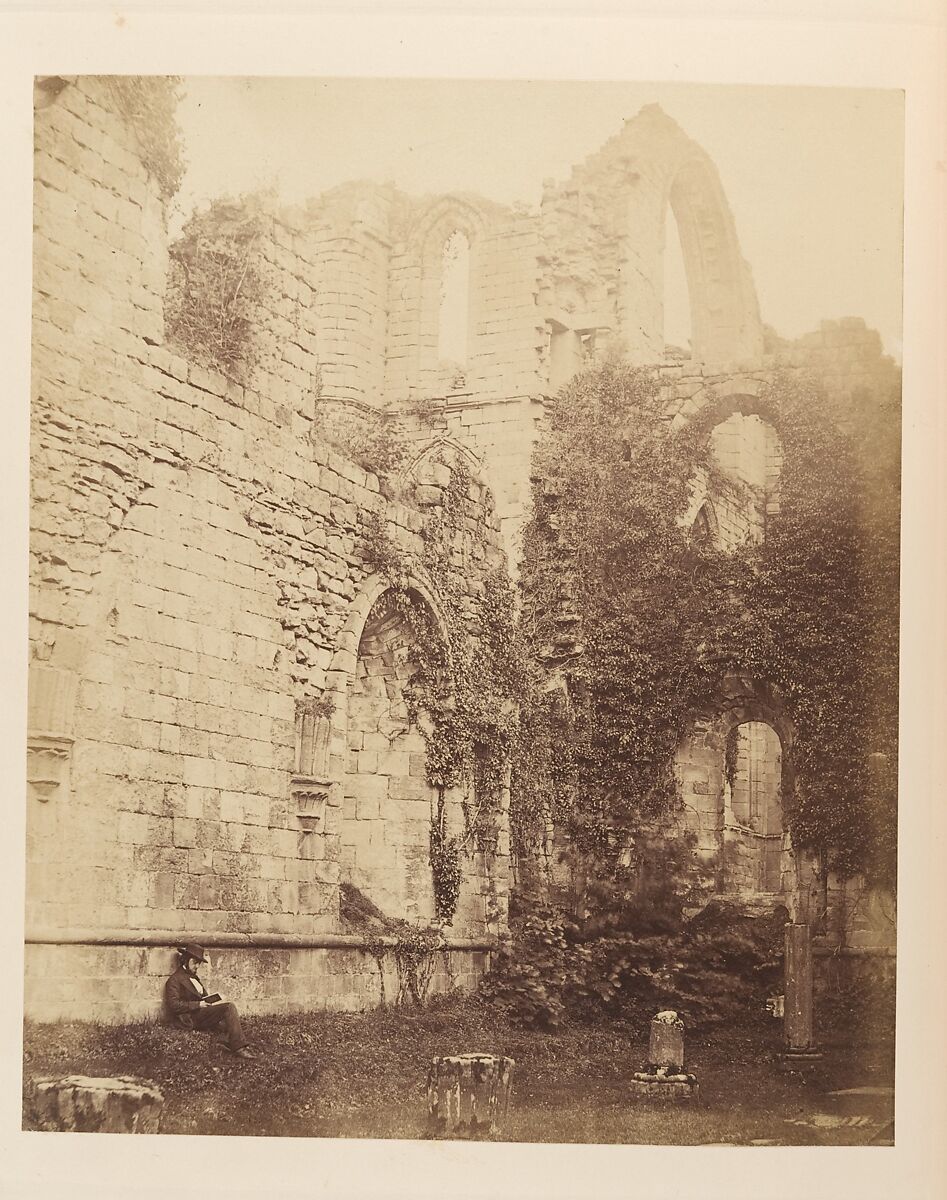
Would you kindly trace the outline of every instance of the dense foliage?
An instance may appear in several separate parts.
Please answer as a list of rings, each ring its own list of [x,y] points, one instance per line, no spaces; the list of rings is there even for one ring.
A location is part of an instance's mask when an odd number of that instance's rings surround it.
[[[382,519],[366,521],[362,546],[365,562],[393,585],[388,599],[398,608],[412,633],[413,674],[406,696],[410,714],[426,741],[426,777],[439,798],[431,822],[430,853],[437,920],[450,924],[460,890],[462,853],[494,854],[497,849],[502,793],[512,739],[516,731],[515,701],[523,694],[523,658],[515,629],[513,589],[502,570],[489,573],[481,587],[472,590],[456,546],[469,536],[466,508],[474,484],[466,465],[460,459],[450,465],[450,482],[441,489],[440,503],[428,505],[421,533],[424,550],[416,562],[392,542]],[[461,788],[466,825],[460,836],[446,829],[444,799],[447,788]],[[439,601],[439,623],[411,587],[411,578],[417,574],[430,580]]]
[[[715,482],[706,423],[670,424],[652,374],[609,361],[579,376],[554,400],[538,462],[534,515],[525,539],[523,625],[533,669],[530,700],[522,714],[525,754],[515,766],[513,799],[514,846],[525,863],[551,824],[613,876],[629,841],[674,813],[679,803],[674,774],[675,750],[700,713],[714,712],[723,675],[742,672],[779,689],[796,732],[790,773],[784,757],[784,813],[796,846],[818,846],[841,874],[870,867],[874,879],[894,877],[898,619],[898,398],[831,402],[812,381],[777,377],[759,396],[759,408],[780,436],[783,453],[779,512],[767,518],[765,541],[726,551],[683,526],[696,471]]]
[[[747,666],[782,689],[797,732],[793,755],[797,784],[790,818],[795,844],[822,847],[834,868],[845,875],[868,867],[873,877],[892,884],[895,876],[898,694],[899,482],[900,451],[897,397],[858,396],[849,406],[831,405],[817,391],[782,379],[769,391],[784,448],[781,505],[750,580],[745,602],[753,623],[746,647]]]
[[[254,335],[265,287],[260,246],[264,226],[260,201],[247,197],[240,201],[216,200],[204,211],[194,213],[184,226],[180,236],[169,248],[169,276],[165,304],[166,334],[170,342],[188,359],[239,381],[246,381],[256,356]]]
[[[621,1020],[644,1027],[655,1012],[672,1007],[692,1030],[736,1017],[755,1022],[764,1016],[767,997],[781,989],[783,917],[751,918],[738,916],[727,906],[710,906],[688,923],[674,897],[643,888],[630,903],[627,889],[605,921],[580,919],[554,906],[528,903],[512,924],[512,939],[495,955],[492,970],[482,983],[480,991],[526,1028],[555,1029],[565,1025]],[[664,878],[671,878],[664,863]]]

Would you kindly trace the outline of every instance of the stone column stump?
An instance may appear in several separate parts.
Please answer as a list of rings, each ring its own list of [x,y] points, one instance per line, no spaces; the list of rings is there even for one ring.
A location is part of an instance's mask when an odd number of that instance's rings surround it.
[[[162,1092],[150,1082],[132,1077],[99,1078],[72,1075],[60,1078],[40,1078],[33,1080],[29,1089],[29,1099],[32,1115],[40,1129],[54,1131],[120,1133],[158,1133],[164,1100]]]
[[[634,1073],[630,1085],[631,1094],[638,1098],[663,1101],[699,1100],[699,1087],[695,1075],[684,1072],[684,1054],[683,1023],[674,1011],[667,1010],[656,1015],[650,1024],[649,1059],[645,1069]]]
[[[817,1062],[823,1057],[814,1040],[813,999],[813,970],[810,926],[801,922],[785,925],[785,989],[784,1018],[785,1048],[781,1061],[784,1067],[791,1068]]]
[[[452,1056],[434,1057],[429,1071],[427,1094],[428,1109],[433,1133],[480,1137],[497,1132],[508,1111],[515,1063],[511,1058],[479,1053],[471,1053]]]

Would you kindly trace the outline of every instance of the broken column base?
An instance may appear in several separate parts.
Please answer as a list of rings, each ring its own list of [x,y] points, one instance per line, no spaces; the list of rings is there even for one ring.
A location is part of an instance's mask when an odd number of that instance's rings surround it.
[[[30,1083],[28,1109],[33,1127],[42,1130],[73,1132],[133,1133],[149,1134],[158,1133],[164,1100],[161,1091],[150,1082],[128,1076],[96,1078],[77,1075],[61,1078],[37,1078]]]
[[[454,1137],[485,1137],[496,1134],[509,1109],[514,1060],[504,1056],[476,1053],[434,1057],[429,1071],[427,1091],[430,1133],[435,1136],[443,1134]]]
[[[686,1074],[665,1075],[654,1073],[636,1072],[629,1084],[630,1094],[634,1098],[667,1102],[699,1102],[699,1085],[694,1075]]]

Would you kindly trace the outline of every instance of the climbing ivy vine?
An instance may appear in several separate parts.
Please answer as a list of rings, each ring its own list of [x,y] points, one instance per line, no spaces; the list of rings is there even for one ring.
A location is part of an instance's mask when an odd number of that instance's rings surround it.
[[[779,688],[798,733],[793,752],[795,794],[782,798],[795,844],[820,846],[843,874],[871,866],[876,877],[893,878],[895,822],[898,538],[898,398],[831,403],[811,381],[777,377],[759,400],[782,440],[781,508],[768,522],[766,542],[726,552],[682,526],[697,469],[712,473],[707,430],[696,423],[672,426],[651,373],[608,361],[576,378],[550,406],[548,430],[537,459],[534,513],[524,543],[522,628],[530,659],[528,699],[523,706],[511,809],[514,849],[526,860],[553,824],[565,830],[568,842],[613,867],[630,837],[668,817],[680,803],[673,770],[676,748],[699,714],[714,710],[720,679],[729,672],[746,672]]]
[[[104,77],[112,102],[136,134],[143,163],[158,185],[162,199],[168,200],[178,192],[186,167],[180,130],[175,117],[183,89],[183,79],[178,76],[146,76],[124,75]]]
[[[465,849],[491,855],[497,850],[502,793],[511,744],[517,730],[516,704],[523,694],[525,677],[514,616],[514,592],[504,570],[489,571],[479,584],[471,580],[464,548],[472,546],[470,503],[475,484],[464,462],[450,464],[450,481],[439,490],[438,503],[429,505],[421,532],[422,553],[415,558],[396,546],[380,517],[366,522],[362,545],[365,561],[392,583],[390,598],[412,633],[414,672],[406,692],[409,714],[425,738],[427,779],[437,798],[431,817],[430,850],[437,920],[450,924],[456,909],[461,879],[460,858]],[[445,824],[445,792],[454,787],[462,788],[465,828],[461,837],[450,835]],[[411,587],[411,578],[419,575],[430,581],[438,603],[438,624]]]
[[[796,843],[821,848],[834,868],[846,875],[868,867],[874,877],[893,882],[895,876],[898,739],[899,533],[900,432],[898,395],[858,395],[849,403],[829,403],[814,387],[780,377],[767,393],[777,415],[784,449],[781,506],[749,584],[745,602],[752,619],[752,635],[747,640],[747,663],[781,689],[798,733],[793,757],[798,783],[793,801],[791,828]]]

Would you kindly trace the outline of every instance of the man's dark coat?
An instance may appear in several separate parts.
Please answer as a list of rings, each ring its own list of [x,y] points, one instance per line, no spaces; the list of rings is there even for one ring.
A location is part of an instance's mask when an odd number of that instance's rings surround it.
[[[193,1017],[202,1007],[201,999],[206,992],[202,992],[198,981],[185,970],[183,966],[179,966],[167,980],[165,986],[165,1001],[169,1014],[174,1022],[188,1029],[194,1029]]]

